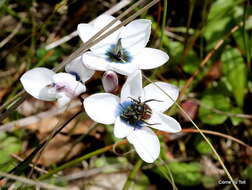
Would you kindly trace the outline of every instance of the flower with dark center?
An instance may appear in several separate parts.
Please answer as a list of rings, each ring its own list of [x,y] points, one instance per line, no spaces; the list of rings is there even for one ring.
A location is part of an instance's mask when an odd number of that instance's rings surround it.
[[[85,52],[82,57],[84,65],[90,69],[101,71],[106,71],[111,70],[123,75],[129,75],[140,69],[151,69],[156,68],[162,65],[168,61],[169,57],[165,52],[157,49],[151,48],[147,48],[146,46],[149,40],[151,31],[151,21],[146,19],[137,19],[122,27],[115,31],[111,34],[102,40],[91,47],[89,51]],[[103,15],[98,17],[90,24],[79,24],[77,30],[81,39],[85,43],[93,36],[105,26],[113,20],[116,19],[112,16],[108,15]],[[112,28],[117,25],[121,23],[121,21],[116,21]]]
[[[130,143],[134,146],[136,151],[143,160],[149,163],[154,162],[160,154],[160,144],[156,135],[149,127],[168,132],[179,132],[181,129],[180,125],[176,120],[169,116],[163,114],[176,100],[178,96],[178,88],[170,84],[162,82],[158,82],[152,83],[142,88],[142,78],[141,71],[138,71],[129,76],[122,88],[120,98],[119,97],[109,93],[98,93],[90,96],[85,99],[83,104],[87,114],[95,121],[104,124],[114,124],[114,135],[118,138],[122,138],[126,137]],[[172,100],[159,89],[160,88],[170,95]]]

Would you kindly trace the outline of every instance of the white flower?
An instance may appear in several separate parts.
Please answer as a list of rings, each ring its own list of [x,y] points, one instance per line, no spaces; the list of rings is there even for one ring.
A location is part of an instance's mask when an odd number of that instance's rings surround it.
[[[162,82],[155,82],[155,84],[151,83],[142,89],[142,80],[141,71],[137,71],[137,72],[129,76],[122,89],[120,99],[119,97],[109,93],[98,93],[87,97],[84,101],[84,106],[87,113],[91,118],[97,122],[105,124],[114,124],[114,135],[118,138],[122,138],[127,137],[128,141],[134,146],[136,151],[145,162],[151,163],[155,161],[159,155],[160,151],[160,144],[158,138],[154,132],[146,126],[148,126],[160,130],[168,132],[179,132],[181,129],[180,125],[176,120],[169,116],[163,114],[174,102],[157,87],[158,86],[171,96],[172,100],[176,100],[178,96],[178,88],[170,84]]]
[[[74,98],[78,96],[82,93],[86,91],[86,87],[82,83],[89,79],[93,74],[94,72],[84,67],[81,60],[81,57],[78,57],[68,64],[65,69],[70,73],[56,73],[49,69],[41,67],[30,70],[23,74],[20,80],[24,88],[29,94],[38,99],[46,101],[53,101],[57,100],[59,105],[60,106],[64,106]]]
[[[122,27],[95,45],[89,49],[92,50],[83,54],[83,61],[86,66],[91,69],[95,70],[104,71],[111,70],[119,73],[123,75],[129,75],[134,72],[138,69],[152,69],[160,66],[167,62],[169,58],[167,54],[160,50],[152,48],[145,48],[149,40],[151,31],[151,21],[146,19],[139,19],[131,22],[124,27]],[[109,15],[102,15],[97,18],[90,24],[79,24],[77,29],[80,37],[84,43],[86,42],[100,30],[114,19],[114,17]],[[122,22],[117,21],[112,27],[117,25]]]

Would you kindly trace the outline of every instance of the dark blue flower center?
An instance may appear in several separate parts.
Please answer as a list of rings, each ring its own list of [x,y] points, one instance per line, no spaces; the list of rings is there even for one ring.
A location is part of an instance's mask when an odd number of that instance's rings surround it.
[[[116,44],[112,45],[111,46],[107,51],[105,54],[107,56],[107,60],[111,62],[113,62],[121,64],[125,64],[131,61],[132,59],[132,57],[131,57],[129,52],[124,48],[122,47],[121,43],[121,39],[119,39]]]
[[[144,103],[146,102],[141,102],[140,98],[137,100],[136,100],[132,98],[131,97],[132,101],[125,101],[118,105],[117,116],[119,116],[122,121],[131,126],[135,128],[139,128],[143,127],[144,124],[150,124],[146,122],[151,116],[151,110],[147,104]]]

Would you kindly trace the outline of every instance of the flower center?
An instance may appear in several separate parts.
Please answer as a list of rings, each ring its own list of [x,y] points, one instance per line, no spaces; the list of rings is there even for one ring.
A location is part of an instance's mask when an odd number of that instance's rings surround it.
[[[142,124],[153,125],[148,123],[145,121],[147,120],[151,117],[152,111],[150,107],[144,102],[141,102],[141,100],[139,97],[138,100],[131,98],[131,101],[126,101],[120,104],[120,113],[119,111],[120,118],[128,124],[134,127],[135,128],[140,128],[144,125]]]
[[[129,53],[126,49],[122,47],[121,40],[120,38],[115,45],[111,45],[111,46],[108,50],[105,55],[107,56],[108,61],[113,62],[115,62],[121,64],[125,64],[131,61],[132,58]]]

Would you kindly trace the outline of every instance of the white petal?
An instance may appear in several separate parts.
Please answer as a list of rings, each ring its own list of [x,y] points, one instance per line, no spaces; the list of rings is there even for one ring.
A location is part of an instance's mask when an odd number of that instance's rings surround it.
[[[171,107],[178,97],[179,93],[179,89],[175,86],[171,84],[163,82],[156,82],[150,84],[145,87],[144,88],[144,92],[143,94],[144,100],[148,100],[152,99],[159,100],[157,101],[152,101],[147,103],[153,110],[162,112],[166,111],[169,107]],[[161,102],[157,102],[159,101],[163,101]]]
[[[96,31],[94,26],[91,24],[87,24],[81,23],[83,24],[78,24],[77,29],[79,35],[82,41],[85,43],[93,36],[94,36],[97,31]]]
[[[127,49],[130,53],[134,55],[139,51],[146,46],[149,40],[151,31],[151,21],[146,19],[138,19],[131,22],[123,28],[120,34],[121,42],[122,42],[122,46]]]
[[[142,84],[142,74],[140,70],[137,71],[128,77],[125,83],[122,88],[121,93],[121,102],[125,101],[130,100],[129,97],[136,99],[140,97],[141,97],[142,93],[143,93]]]
[[[53,81],[54,79],[55,84],[62,87],[62,91],[66,93],[65,94],[71,97],[75,97],[86,91],[86,87],[81,82],[77,81],[75,76],[68,73],[57,73],[57,74],[53,76]]]
[[[108,70],[112,70],[120,74],[128,76],[129,75],[133,73],[138,69],[138,65],[134,63],[124,63],[126,64],[118,63],[109,63],[108,68]]]
[[[66,72],[71,73],[77,73],[80,78],[82,82],[84,82],[90,79],[94,73],[96,71],[88,69],[84,64],[82,61],[82,57],[80,56],[76,58],[73,61],[68,64],[67,64],[65,68]]]
[[[115,137],[119,138],[123,138],[129,135],[134,129],[135,128],[128,125],[120,119],[119,115],[116,119],[114,127],[114,133]]]
[[[95,121],[99,123],[107,124],[111,124],[115,122],[116,116],[117,107],[119,103],[119,97],[116,96],[112,94],[106,93],[98,93],[85,98],[84,103],[84,107],[86,111],[86,112],[89,116],[91,118]]]
[[[157,49],[151,48],[143,48],[134,58],[133,62],[136,62],[139,66],[140,69],[151,69],[156,68],[164,64],[168,61],[169,57],[165,52]]]
[[[67,97],[64,93],[60,93],[59,92],[60,96],[57,101],[59,107],[62,107],[68,104],[72,99],[68,96]]]
[[[131,132],[127,137],[128,141],[133,145],[135,149],[138,154],[145,162],[150,163],[154,162],[158,157],[160,153],[160,145],[159,140],[155,133],[150,129],[147,127],[143,127],[140,129],[136,129]]]
[[[37,68],[30,70],[23,74],[20,80],[24,88],[29,94],[38,99],[48,101],[52,101],[56,100],[57,96],[56,92],[51,88],[48,88],[47,85],[49,85],[53,83],[53,81],[52,79],[55,74],[53,71],[46,68],[44,68],[40,67],[42,68]]]
[[[100,71],[106,71],[109,63],[105,58],[95,55],[94,53],[89,51],[90,52],[87,52],[82,55],[82,59],[84,63],[85,66],[90,69]]]
[[[181,131],[181,127],[179,123],[173,118],[162,113],[158,112],[153,112],[150,119],[149,118],[148,123],[153,124],[158,123],[155,125],[151,125],[150,127],[157,129],[162,131],[175,133]]]
[[[123,27],[121,27],[121,28],[117,30],[104,39],[99,42],[90,48],[92,51],[94,53],[99,55],[103,53],[104,54],[105,54],[108,48],[107,47],[112,45],[116,43],[119,37],[120,32]],[[94,33],[91,37],[98,32],[113,20],[116,19],[112,16],[107,14],[105,14],[98,17],[92,22],[92,26],[94,27]],[[120,21],[116,21],[116,23],[112,25],[109,29],[104,32],[106,32],[108,31],[117,25],[121,23]],[[89,33],[93,33],[93,30],[92,32]]]

